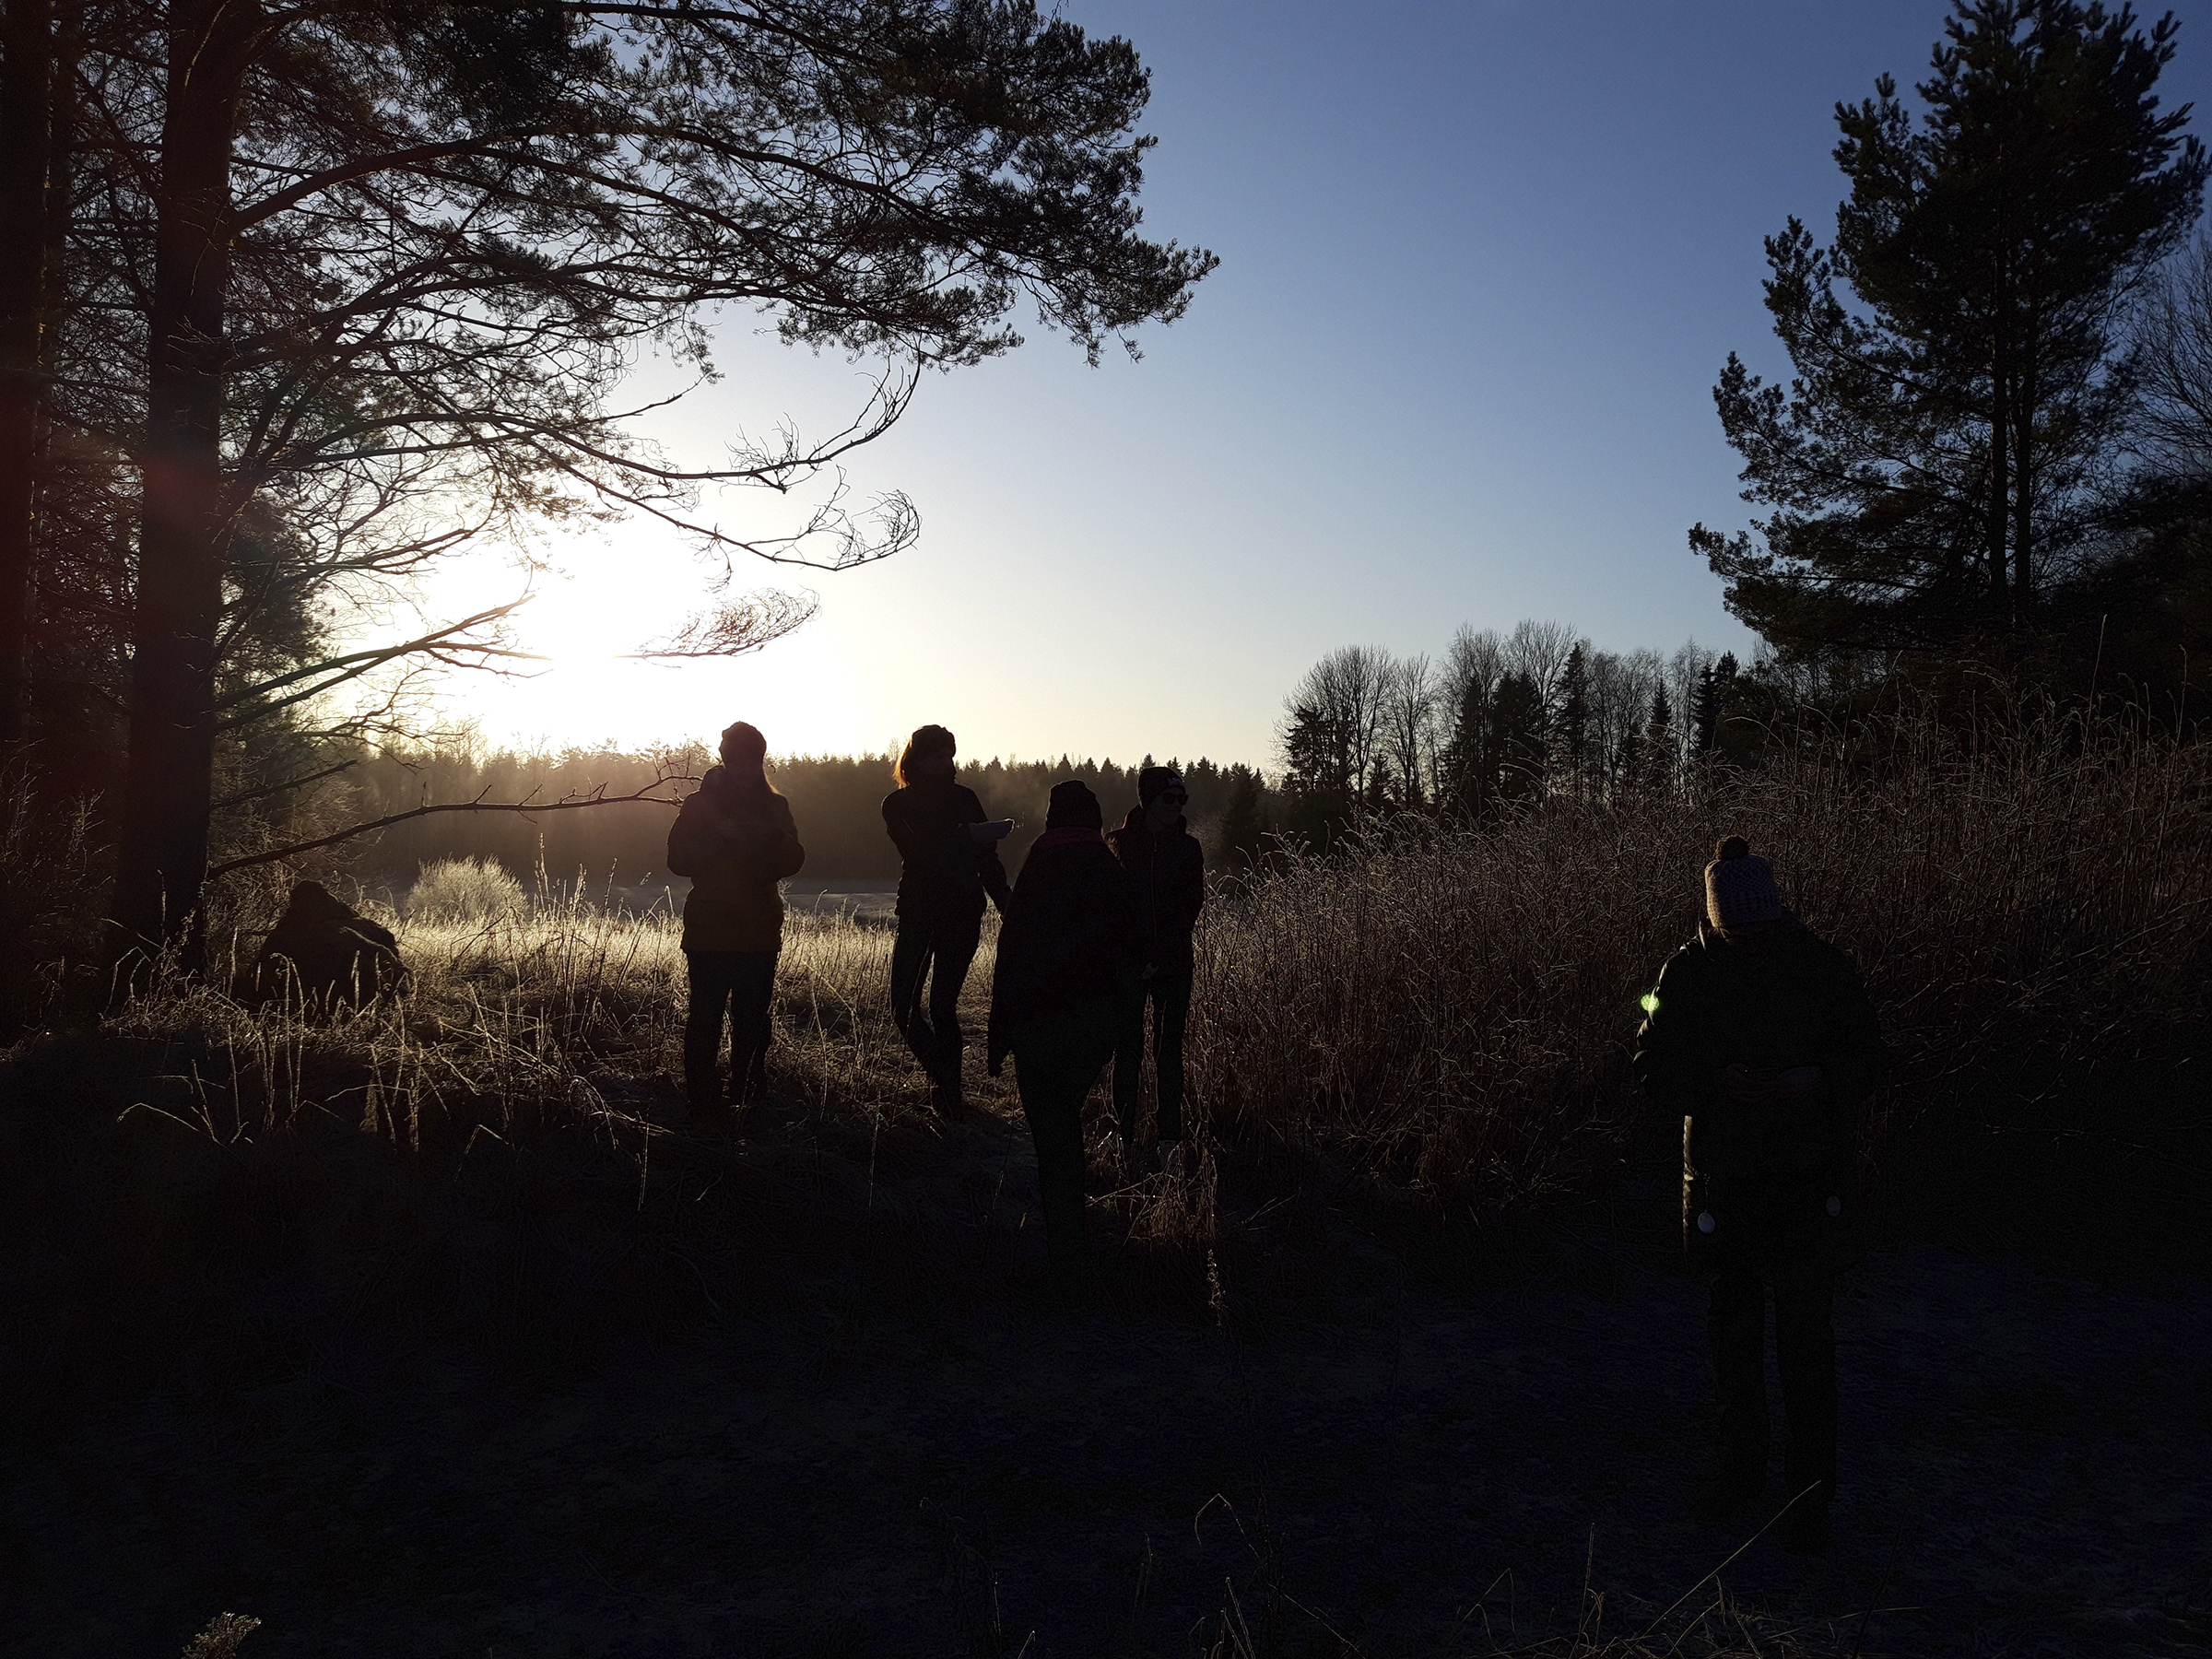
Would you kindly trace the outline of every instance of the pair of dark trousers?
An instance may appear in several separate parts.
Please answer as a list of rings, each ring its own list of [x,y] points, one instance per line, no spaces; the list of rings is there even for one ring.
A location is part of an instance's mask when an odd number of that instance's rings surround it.
[[[901,924],[895,940],[891,966],[891,997],[895,1024],[926,1073],[937,1083],[959,1081],[962,1038],[958,1017],[959,999],[980,941],[980,928],[974,924],[930,926]]]
[[[1036,1150],[1048,1264],[1061,1273],[1079,1268],[1089,1253],[1084,1214],[1085,1159],[1081,1114],[1089,1091],[1112,1056],[1117,1009],[1113,1002],[1100,998],[1016,1032],[1011,1044],[1020,1100]]]
[[[695,1107],[713,1105],[719,1098],[717,1062],[726,1015],[732,1036],[731,1095],[741,1099],[747,1087],[763,1080],[771,1029],[771,1008],[778,951],[687,952],[689,996],[683,1047],[687,1097]]]
[[[1822,1482],[1821,1502],[1835,1491],[1839,1412],[1832,1318],[1833,1277],[1823,1272],[1777,1273],[1772,1276],[1776,1357],[1786,1424],[1785,1480],[1791,1497]],[[1734,1477],[1762,1479],[1768,1457],[1770,1430],[1763,1359],[1767,1277],[1747,1265],[1718,1273],[1712,1277],[1708,1329],[1716,1378],[1717,1452],[1724,1468]]]
[[[1163,1142],[1182,1139],[1184,1088],[1183,1046],[1193,984],[1191,974],[1147,978],[1134,982],[1124,995],[1113,1061],[1112,1095],[1124,1139],[1134,1144],[1136,1134],[1147,1004],[1151,1009],[1153,1049],[1158,1098],[1157,1137]]]

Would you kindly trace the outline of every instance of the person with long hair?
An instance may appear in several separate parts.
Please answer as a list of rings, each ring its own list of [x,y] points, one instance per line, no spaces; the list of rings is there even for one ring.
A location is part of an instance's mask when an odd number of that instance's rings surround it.
[[[685,798],[670,833],[666,861],[671,873],[693,879],[684,905],[682,947],[687,960],[689,995],[683,1047],[686,1088],[694,1131],[713,1133],[733,1118],[732,1107],[763,1092],[771,1029],[771,1006],[784,912],[779,883],[802,868],[805,857],[788,801],[770,784],[765,767],[766,739],[755,726],[740,721],[721,734],[721,764],[708,770],[699,791]],[[725,1018],[731,1035],[730,1103],[725,1105],[716,1073]]]
[[[988,821],[976,794],[956,782],[957,742],[952,732],[935,724],[915,729],[895,766],[896,789],[881,804],[887,830],[901,856],[890,987],[894,1021],[932,1083],[936,1110],[950,1116],[962,1106],[963,1037],[958,1019],[959,998],[979,945],[986,896],[1004,914],[1010,891],[996,843],[1013,828],[1011,820]]]

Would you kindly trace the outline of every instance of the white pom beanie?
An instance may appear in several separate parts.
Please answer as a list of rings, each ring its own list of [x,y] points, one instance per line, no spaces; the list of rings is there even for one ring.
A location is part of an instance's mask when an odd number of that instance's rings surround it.
[[[1713,862],[1705,867],[1705,880],[1708,921],[1715,927],[1724,929],[1779,920],[1784,914],[1769,861],[1751,853],[1747,840],[1732,836],[1719,842]]]

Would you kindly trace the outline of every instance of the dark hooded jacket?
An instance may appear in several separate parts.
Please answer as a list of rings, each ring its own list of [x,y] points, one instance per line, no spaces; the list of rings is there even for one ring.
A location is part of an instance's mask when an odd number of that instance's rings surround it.
[[[686,798],[669,835],[666,863],[671,873],[693,879],[685,901],[682,948],[688,952],[768,952],[780,948],[784,907],[778,884],[803,867],[805,856],[787,799],[771,791],[764,797],[747,795],[724,766],[708,771],[700,791]]]
[[[1752,959],[1701,924],[1697,939],[1677,950],[1662,971],[1638,1037],[1634,1067],[1647,1092],[1665,1109],[1690,1119],[1688,1156],[1697,1170],[1709,1174],[1752,1177],[1811,1174],[1851,1160],[1857,1110],[1885,1079],[1888,1055],[1875,1012],[1849,957],[1792,919],[1783,920],[1763,956]],[[1767,1078],[1798,1066],[1820,1067],[1821,1087],[1801,1100],[1735,1101],[1719,1087],[1718,1074],[1737,1063]]]
[[[1188,833],[1182,817],[1168,830],[1156,834],[1147,826],[1145,808],[1139,806],[1106,839],[1114,856],[1131,877],[1138,967],[1157,978],[1188,977],[1194,971],[1194,930],[1206,899],[1204,854],[1198,841]]]
[[[989,1051],[994,1065],[1020,1044],[1025,1034],[1080,1006],[1116,998],[1127,982],[1134,962],[1130,879],[1094,828],[1047,830],[1030,848],[1013,889],[998,940],[989,1030]]]
[[[903,859],[895,909],[903,927],[973,926],[981,923],[987,896],[1005,910],[1010,891],[996,843],[973,840],[967,826],[988,821],[977,795],[967,787],[948,782],[920,782],[897,789],[884,799],[882,812],[887,830]]]
[[[1667,961],[1649,999],[1634,1057],[1635,1073],[1657,1105],[1684,1118],[1686,1240],[1701,1249],[1698,1232],[1746,1235],[1736,1218],[1749,1218],[1754,1242],[1768,1255],[1834,1250],[1814,1236],[1856,1206],[1851,1179],[1859,1108],[1885,1081],[1888,1058],[1877,1015],[1849,957],[1787,917],[1758,959],[1735,948],[1707,925]],[[1720,1087],[1719,1074],[1738,1063],[1763,1078],[1806,1065],[1821,1069],[1821,1084],[1805,1098],[1735,1101]]]

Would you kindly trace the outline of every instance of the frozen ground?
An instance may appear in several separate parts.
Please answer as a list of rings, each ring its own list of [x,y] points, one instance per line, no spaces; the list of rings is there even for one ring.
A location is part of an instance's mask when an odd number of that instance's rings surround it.
[[[288,1374],[178,1391],[10,1451],[0,1502],[4,1646],[27,1655],[172,1655],[218,1609],[262,1618],[245,1659],[304,1655],[1116,1655],[1190,1653],[1232,1594],[1250,1620],[1277,1619],[1284,1653],[1335,1652],[1328,1630],[1370,1656],[1471,1654],[1573,1626],[1588,1572],[1616,1631],[1673,1602],[1744,1541],[1683,1513],[1706,1430],[1701,1292],[1665,1252],[1663,1185],[1605,1228],[1564,1229],[1510,1283],[1448,1295],[1422,1286],[1391,1253],[1332,1223],[1327,1313],[1238,1320],[1044,1311],[1004,1288],[955,1311],[727,1324],[689,1342],[528,1386],[446,1344],[324,1334]],[[2212,1297],[2202,1277],[2102,1285],[2033,1266],[1918,1248],[1877,1256],[1838,1302],[1846,1434],[1835,1554],[1806,1562],[1760,1539],[1723,1572],[1728,1589],[1840,1654],[2202,1654],[2212,1639]],[[1034,1237],[1027,1136],[1005,1115],[982,1115],[932,1153],[841,1177],[829,1202],[907,1207],[920,1227],[978,1230],[977,1271],[1005,1279]],[[729,1149],[672,1143],[671,1159],[728,1158]],[[765,1124],[747,1158],[796,1127]]]

